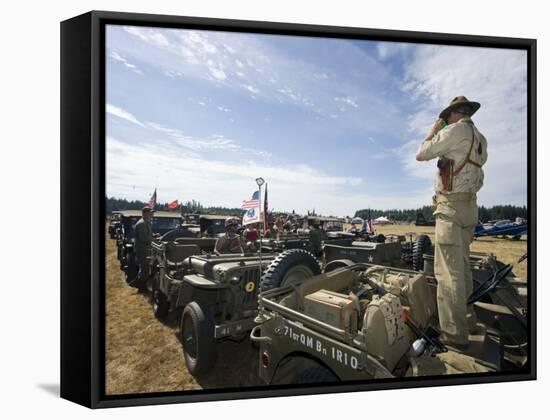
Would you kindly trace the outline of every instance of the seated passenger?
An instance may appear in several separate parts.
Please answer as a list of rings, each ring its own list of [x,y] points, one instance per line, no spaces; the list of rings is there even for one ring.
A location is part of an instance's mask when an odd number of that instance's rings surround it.
[[[225,235],[218,238],[215,245],[214,252],[216,255],[227,254],[243,254],[244,252],[240,236],[235,232],[238,226],[238,222],[233,218],[227,218],[225,221]]]

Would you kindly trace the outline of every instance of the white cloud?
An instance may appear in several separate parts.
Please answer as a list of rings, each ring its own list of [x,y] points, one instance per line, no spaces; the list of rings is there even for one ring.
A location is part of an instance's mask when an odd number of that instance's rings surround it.
[[[106,108],[107,113],[130,122],[141,127],[164,135],[173,140],[177,147],[181,148],[185,148],[196,152],[208,150],[221,150],[231,152],[236,152],[245,151],[250,154],[265,158],[270,157],[270,153],[260,150],[249,148],[244,148],[233,140],[219,134],[215,134],[205,138],[198,138],[193,136],[187,135],[180,130],[172,128],[153,122],[148,122],[144,123],[140,121],[131,113],[121,108],[107,103]],[[226,113],[231,112],[231,109],[220,106],[216,109]],[[203,106],[204,102],[198,102]]]
[[[165,47],[169,46],[169,42],[165,36],[157,29],[139,27],[129,26],[125,26],[124,29],[127,33],[136,36],[144,41],[155,45],[159,47]]]
[[[150,187],[158,176],[159,200],[168,200],[177,197],[181,199],[197,199],[205,205],[219,205],[237,207],[255,186],[254,178],[260,175],[268,181],[271,206],[280,209],[294,209],[303,212],[314,207],[320,211],[336,214],[343,211],[334,201],[334,193],[342,194],[343,199],[346,203],[351,199],[343,191],[350,187],[361,185],[362,179],[355,177],[333,176],[304,164],[293,166],[273,166],[255,161],[241,162],[206,159],[180,151],[174,146],[167,148],[167,144],[151,142],[141,145],[125,143],[113,138],[107,138],[107,195],[137,199],[149,193]],[[212,140],[225,140],[222,138],[216,138]]]
[[[126,67],[139,74],[144,74],[141,70],[137,68],[137,66],[129,62],[115,51],[110,52],[110,57],[114,60],[120,62],[126,66]]]
[[[412,44],[405,43],[391,42],[378,42],[377,47],[378,57],[382,60],[387,59],[399,54],[402,54],[409,50],[412,46]]]
[[[260,92],[259,89],[251,85],[243,84],[243,88],[244,88],[250,92],[254,94],[258,94]]]
[[[128,112],[122,109],[111,104],[106,104],[106,113],[113,115],[117,117],[125,120],[142,127],[146,126],[135,117],[135,116]]]
[[[344,97],[336,97],[333,99],[337,102],[341,102],[346,104],[350,106],[355,108],[359,108],[359,106],[357,103],[357,97],[354,97],[346,96]]]
[[[194,49],[199,50],[207,54],[211,55],[216,53],[217,49],[215,45],[208,40],[206,36],[203,35],[196,31],[181,32],[181,39]]]

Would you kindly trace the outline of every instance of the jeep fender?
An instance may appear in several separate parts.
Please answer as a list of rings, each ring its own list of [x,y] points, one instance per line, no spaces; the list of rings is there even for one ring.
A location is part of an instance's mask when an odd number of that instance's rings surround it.
[[[352,260],[346,259],[338,259],[340,260],[335,260],[331,261],[325,265],[323,272],[326,273],[333,271],[339,268],[345,267],[349,267],[355,264]]]

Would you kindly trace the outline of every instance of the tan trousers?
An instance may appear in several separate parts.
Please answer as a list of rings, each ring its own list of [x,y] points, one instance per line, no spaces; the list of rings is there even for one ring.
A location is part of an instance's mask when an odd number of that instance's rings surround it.
[[[444,202],[439,201],[434,215],[436,219],[435,238],[435,256],[434,269],[437,282],[437,297],[439,320],[441,330],[449,340],[457,344],[464,344],[468,342],[469,327],[473,328],[476,322],[472,307],[468,308],[466,302],[473,289],[472,273],[469,263],[470,246],[478,217],[478,210],[475,198],[470,199]]]

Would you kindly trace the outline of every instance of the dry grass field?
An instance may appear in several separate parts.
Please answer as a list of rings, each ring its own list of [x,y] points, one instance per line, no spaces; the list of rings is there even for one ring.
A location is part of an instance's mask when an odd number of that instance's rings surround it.
[[[202,378],[195,378],[187,372],[178,335],[179,327],[179,313],[175,313],[164,323],[157,320],[153,315],[150,294],[140,294],[134,289],[128,286],[118,265],[115,242],[106,236],[106,264],[106,394],[110,395],[220,388],[226,388],[261,385],[258,379],[258,353],[247,338],[241,343],[226,341],[220,345],[218,362],[212,373]],[[514,264],[514,272],[519,277],[527,277],[527,262],[515,263],[527,250],[527,241],[524,237],[518,241],[496,238],[486,238],[475,240],[470,248],[474,251],[491,252],[504,262]],[[378,233],[390,234],[425,233],[434,239],[434,227],[417,227],[413,225],[387,225],[375,227]]]

